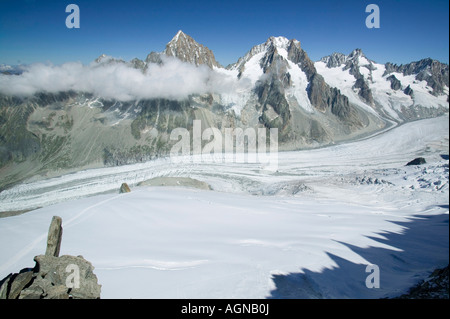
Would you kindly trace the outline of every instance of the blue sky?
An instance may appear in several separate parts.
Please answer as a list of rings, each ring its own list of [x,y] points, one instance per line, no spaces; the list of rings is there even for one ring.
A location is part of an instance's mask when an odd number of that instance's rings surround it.
[[[429,57],[448,63],[449,49],[449,2],[437,0],[426,1],[404,0],[301,1],[271,0],[247,1],[243,0],[209,1],[154,1],[150,0],[142,1],[50,0],[0,0],[0,63],[13,64],[43,62],[58,64],[70,61],[80,61],[87,64],[103,53],[127,60],[137,57],[143,60],[150,51],[162,51],[177,31],[181,29],[200,43],[212,49],[218,61],[225,66],[236,61],[255,45],[265,42],[270,35],[298,39],[313,61],[335,52],[349,53],[356,48],[361,48],[369,58],[380,63],[390,62],[401,64]],[[366,16],[365,7],[372,2],[380,7],[381,28],[369,30],[365,25]],[[80,29],[68,29],[65,24],[66,16],[65,7],[71,3],[77,4],[80,9]]]

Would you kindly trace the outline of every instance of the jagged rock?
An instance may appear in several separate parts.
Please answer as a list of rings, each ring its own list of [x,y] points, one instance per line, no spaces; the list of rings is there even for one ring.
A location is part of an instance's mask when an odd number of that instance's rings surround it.
[[[426,160],[422,157],[418,157],[411,161],[406,164],[406,166],[408,166],[421,165],[426,163]]]
[[[9,294],[8,295],[8,299],[16,299],[24,288],[29,284],[33,277],[33,272],[31,271],[25,271],[27,272],[20,273],[15,276],[13,275],[10,280],[11,281]]]
[[[322,62],[325,62],[327,67],[330,68],[338,67],[346,63],[347,57],[345,54],[335,52],[329,56],[327,56],[321,59]]]
[[[191,37],[187,35],[180,30],[170,42],[168,43],[164,52],[165,55],[175,57],[182,61],[191,63],[197,66],[204,64],[211,68],[216,67],[222,67],[215,59],[213,52],[208,48],[198,43]]]
[[[36,268],[40,270],[35,277],[42,280],[38,287],[44,288],[45,293],[49,293],[45,286],[45,281],[51,282],[51,286],[64,286],[68,295],[75,299],[95,299],[100,298],[101,287],[98,283],[96,275],[93,272],[94,268],[91,263],[86,260],[81,256],[74,256],[66,255],[59,257],[40,255],[34,258],[37,264]],[[62,293],[59,289],[57,292]]]
[[[391,83],[391,89],[396,90],[402,89],[401,88],[401,82],[394,76],[396,75],[391,75],[385,79],[389,80]]]
[[[410,96],[413,97],[414,93],[413,89],[409,86],[411,85],[409,85],[405,88],[404,92],[405,94]]]
[[[121,187],[120,188],[120,193],[126,193],[131,192],[131,190],[128,185],[127,183],[122,183]]]
[[[62,237],[62,221],[61,217],[57,216],[53,216],[49,230],[48,234],[47,243],[46,255],[58,257],[59,255]]]
[[[133,68],[137,69],[144,70],[146,63],[143,61],[137,58],[133,58],[129,63]]]
[[[8,285],[10,281],[13,274],[10,274],[1,281],[0,282],[0,300],[3,299],[7,299],[8,294]]]
[[[444,88],[449,86],[449,65],[440,62],[429,58],[418,61],[409,63],[409,64],[399,66],[391,63],[386,63],[386,69],[385,74],[389,74],[393,72],[401,73],[406,76],[415,74],[416,80],[421,81],[426,81],[427,83],[433,90],[432,94],[436,95],[440,94],[444,92]]]
[[[147,55],[145,62],[147,65],[148,67],[148,64],[153,63],[160,65],[163,63],[161,56],[161,53],[155,52],[153,51]]]
[[[112,57],[105,54],[102,54],[96,59],[95,60],[96,63],[101,64],[123,64],[127,63],[125,61],[121,59],[117,59]]]
[[[0,289],[0,299],[67,299],[71,298],[76,299],[96,299],[100,298],[101,289],[96,276],[93,272],[94,268],[91,263],[86,260],[81,256],[74,256],[66,255],[59,257],[44,255],[39,255],[34,258],[36,265],[33,269],[29,269],[18,274],[13,274],[4,279]]]
[[[69,296],[68,289],[66,286],[62,285],[56,285],[58,286],[53,286],[47,291],[47,295],[45,297],[44,295],[44,299],[69,299]]]
[[[39,299],[43,298],[46,294],[45,290],[46,291],[52,288],[52,286],[50,281],[46,280],[43,280],[42,278],[38,278],[33,281],[32,285],[29,287],[23,290],[22,291],[19,296],[18,299]]]

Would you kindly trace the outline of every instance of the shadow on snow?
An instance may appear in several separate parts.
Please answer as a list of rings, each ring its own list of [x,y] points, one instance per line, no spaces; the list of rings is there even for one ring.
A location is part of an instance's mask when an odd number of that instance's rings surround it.
[[[388,232],[379,233],[387,239],[368,237],[374,240],[402,250],[396,251],[385,248],[373,247],[363,248],[340,242],[371,263],[379,267],[380,288],[366,288],[366,278],[373,272],[366,272],[367,264],[357,264],[330,253],[326,253],[337,265],[337,267],[319,272],[313,272],[303,268],[301,272],[284,275],[273,275],[272,279],[276,287],[268,298],[273,299],[289,299],[346,298],[357,299],[395,297],[407,292],[413,286],[423,279],[427,278],[435,268],[441,268],[447,266],[449,261],[449,214],[427,216],[415,216],[406,222],[394,222],[406,228],[402,234]],[[436,205],[439,207],[448,209],[448,205]]]

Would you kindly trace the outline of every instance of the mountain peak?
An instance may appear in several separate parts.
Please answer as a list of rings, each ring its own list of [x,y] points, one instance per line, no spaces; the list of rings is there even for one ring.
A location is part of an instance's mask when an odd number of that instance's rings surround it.
[[[182,39],[188,37],[182,30],[179,30],[169,43],[172,42],[177,42],[180,38]]]
[[[175,57],[185,62],[191,63],[197,66],[204,64],[208,65],[210,68],[217,67],[221,67],[221,65],[216,61],[213,53],[210,49],[195,41],[193,38],[186,34],[180,29],[173,38],[166,46],[164,53],[165,55]]]
[[[266,41],[266,44],[271,44],[278,48],[283,48],[287,49],[288,43],[289,45],[289,41],[287,38],[280,36],[276,37],[272,36]]]
[[[331,54],[331,55],[323,57],[320,61],[326,63],[326,65],[328,68],[332,68],[341,66],[342,65],[346,63],[347,57],[346,55],[342,53],[335,52]]]
[[[349,57],[364,56],[365,56],[362,50],[363,49],[357,48],[353,50],[349,55]]]
[[[338,67],[345,64],[349,68],[351,63],[357,66],[362,66],[366,65],[370,66],[373,62],[367,58],[361,49],[357,48],[352,51],[348,56],[342,53],[335,52],[328,56],[323,57],[320,61],[325,63],[328,68]]]
[[[95,59],[96,64],[97,63],[101,63],[100,62],[108,57],[106,54],[101,54],[100,56]]]
[[[125,61],[124,60],[115,58],[111,56],[105,54],[101,54],[99,57],[94,60],[96,63],[100,64],[104,64],[121,63],[125,63]]]

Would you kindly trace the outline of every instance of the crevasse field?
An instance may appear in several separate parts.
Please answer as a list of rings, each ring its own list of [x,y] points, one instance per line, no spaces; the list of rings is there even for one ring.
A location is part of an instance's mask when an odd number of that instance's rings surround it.
[[[111,168],[88,170],[51,179],[30,181],[0,193],[0,211],[37,209],[24,214],[0,219],[0,278],[26,267],[34,267],[33,257],[45,252],[47,233],[52,216],[57,215],[63,218],[63,240],[60,254],[81,255],[92,263],[102,289],[101,298],[377,298],[398,296],[439,267],[445,267],[449,261],[449,117],[445,116],[406,124],[362,140],[314,150],[278,153],[278,171],[267,170],[261,164],[229,163],[174,163],[163,159],[141,164]],[[175,177],[189,177],[208,183],[212,190],[183,187],[137,186],[139,182],[160,176]],[[380,272],[380,288],[366,287],[367,265],[378,265]],[[417,156],[425,157],[427,164],[419,166],[404,166]],[[133,188],[131,193],[117,194],[122,182],[126,182]]]

